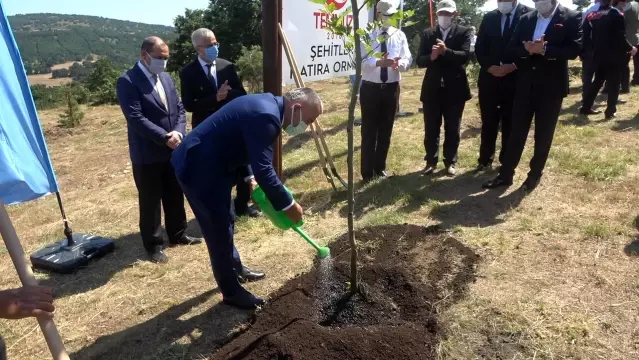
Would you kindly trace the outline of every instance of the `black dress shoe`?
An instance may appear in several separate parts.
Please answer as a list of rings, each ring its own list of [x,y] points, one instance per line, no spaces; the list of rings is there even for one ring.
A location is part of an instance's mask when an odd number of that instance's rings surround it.
[[[149,252],[150,262],[161,264],[168,263],[169,259],[168,257],[163,251],[161,246],[157,246],[154,251]]]
[[[183,245],[197,245],[202,243],[202,239],[184,235],[180,240],[176,241],[170,241],[169,246],[172,247]]]
[[[492,168],[492,164],[479,164],[474,171],[476,173],[478,173],[491,170]]]
[[[380,178],[384,179],[385,178],[389,178],[393,176],[391,175],[385,171],[381,171],[376,174],[377,177]]]
[[[264,305],[265,301],[260,298],[255,296],[246,290],[242,289],[242,291],[232,296],[224,296],[223,301],[224,304],[238,308],[244,310],[253,310]]]
[[[630,90],[628,89],[624,89],[620,91],[620,94],[629,94],[630,92]]]
[[[616,114],[614,113],[612,114],[606,114],[605,117],[606,120],[611,120],[615,118],[616,118]]]
[[[238,279],[241,283],[258,281],[264,279],[265,277],[265,273],[257,271],[252,270],[248,268],[245,266],[243,266],[241,271],[236,275],[238,275]]]
[[[422,170],[421,175],[424,176],[430,175],[434,173],[437,167],[437,165],[435,164],[427,164],[425,168]]]
[[[256,218],[261,216],[261,212],[254,207],[252,206],[250,206],[245,209],[245,210],[237,212],[237,216],[239,217],[246,216],[253,218]]]
[[[524,182],[521,187],[522,190],[526,193],[530,193],[535,190],[538,186],[540,182],[540,178],[534,178],[528,177]]]
[[[587,109],[585,109],[582,107],[579,112],[582,115],[594,115],[601,114],[602,112],[601,110]]]
[[[507,187],[512,185],[513,183],[512,179],[507,179],[503,178],[500,174],[497,177],[492,180],[485,183],[481,186],[485,189],[493,189],[501,187]]]
[[[617,104],[622,104],[620,105],[627,104],[628,101],[624,99],[618,99],[617,102]]]

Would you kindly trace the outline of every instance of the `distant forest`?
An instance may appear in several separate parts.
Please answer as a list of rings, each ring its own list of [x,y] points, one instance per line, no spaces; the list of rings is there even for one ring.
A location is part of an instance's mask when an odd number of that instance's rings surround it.
[[[124,21],[92,16],[51,14],[29,14],[10,16],[9,21],[21,53],[27,74],[34,74],[49,73],[53,65],[74,61],[78,62],[72,74],[64,71],[58,71],[55,77],[73,76],[80,72],[86,72],[80,69],[84,60],[93,60],[88,56],[93,54],[106,58],[117,67],[124,67],[129,66],[139,58],[139,46],[144,38],[151,35],[157,35],[168,41],[174,40],[177,36],[173,27]],[[85,66],[90,63],[85,61]]]

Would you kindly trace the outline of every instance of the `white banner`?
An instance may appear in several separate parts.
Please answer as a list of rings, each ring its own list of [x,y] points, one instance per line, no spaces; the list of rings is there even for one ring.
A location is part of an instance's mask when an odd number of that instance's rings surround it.
[[[306,0],[283,0],[283,15],[282,26],[291,46],[294,55],[305,83],[354,74],[355,71],[351,63],[350,57],[345,48],[343,40],[326,30],[326,23],[329,16],[338,16],[350,6],[350,0],[325,0],[329,3],[335,3],[337,11],[333,15],[323,14],[320,10],[322,6]],[[285,53],[282,52],[282,72],[284,85],[295,84]],[[365,7],[359,14],[360,27],[364,27],[369,20],[369,12]],[[344,17],[345,24],[352,26],[353,20],[353,14]]]

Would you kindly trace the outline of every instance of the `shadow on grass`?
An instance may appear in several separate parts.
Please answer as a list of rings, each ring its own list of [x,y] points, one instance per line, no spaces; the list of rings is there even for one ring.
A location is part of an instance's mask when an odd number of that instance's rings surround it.
[[[290,178],[294,178],[316,167],[319,167],[319,157],[318,159],[295,167],[287,168],[283,168],[283,176],[285,179]],[[334,162],[338,159],[346,156],[348,151],[344,151],[336,154],[331,153]],[[361,146],[357,146],[353,149],[356,152],[360,150]],[[333,176],[336,185],[339,185],[339,181]],[[342,178],[346,179],[347,174],[340,174]],[[316,150],[313,150],[313,155],[317,156]],[[327,166],[330,173],[330,167],[328,163]]]
[[[70,357],[76,360],[100,360],[159,359],[197,359],[210,355],[222,345],[230,340],[233,335],[233,330],[248,322],[251,317],[251,312],[238,310],[220,303],[201,313],[191,317],[185,317],[192,309],[205,303],[219,291],[215,289],[201,294],[181,304],[174,306],[155,317],[147,321],[116,333],[98,338],[94,343],[79,350]]]
[[[417,173],[396,176],[373,183],[358,190],[355,196],[355,217],[359,219],[378,208],[399,204],[397,211],[403,213],[411,213],[419,210],[424,206],[429,206],[431,216],[441,221],[441,226],[445,228],[451,228],[457,225],[486,227],[501,223],[500,216],[512,209],[518,207],[524,197],[524,193],[520,190],[516,190],[505,196],[506,189],[482,190],[481,184],[496,174],[475,175],[471,171],[452,178],[443,177],[440,172],[431,177],[424,177]],[[347,201],[346,191],[334,192],[327,190],[322,190],[317,192],[305,193],[301,198],[305,204],[310,204],[309,209],[315,213],[323,213],[332,209],[338,204]],[[343,205],[339,210],[341,216],[347,216],[348,212],[347,206]]]
[[[639,113],[632,117],[634,118],[623,120],[619,120],[615,121],[615,124],[610,128],[614,131],[622,132],[625,131],[636,130],[634,131],[639,130]]]
[[[114,240],[116,248],[113,252],[101,258],[92,260],[87,267],[80,269],[74,273],[70,274],[65,274],[42,272],[48,274],[49,278],[39,281],[40,285],[52,287],[57,299],[84,293],[101,287],[105,285],[118,273],[130,267],[139,260],[148,261],[148,256],[142,244],[142,240],[139,233],[135,233],[122,236]],[[201,237],[198,224],[194,220],[189,223],[187,230],[187,234],[198,237]]]

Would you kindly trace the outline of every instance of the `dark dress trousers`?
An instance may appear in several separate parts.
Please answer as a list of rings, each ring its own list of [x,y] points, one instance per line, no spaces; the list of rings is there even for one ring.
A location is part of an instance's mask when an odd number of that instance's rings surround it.
[[[601,5],[599,10],[589,13],[583,25],[584,37],[584,49],[592,49],[592,65],[595,77],[593,83],[586,90],[582,109],[591,109],[598,94],[604,82],[607,84],[608,96],[606,115],[611,116],[616,113],[616,107],[619,96],[622,71],[628,61],[628,54],[632,49],[632,45],[626,40],[625,31],[624,16],[617,9]]]

